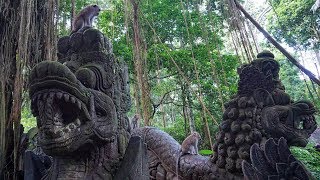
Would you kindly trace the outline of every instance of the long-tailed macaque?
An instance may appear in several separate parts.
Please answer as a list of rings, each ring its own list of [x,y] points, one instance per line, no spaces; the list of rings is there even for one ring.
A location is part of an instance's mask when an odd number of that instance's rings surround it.
[[[76,32],[82,28],[87,26],[92,27],[92,23],[94,18],[99,15],[99,13],[101,10],[99,6],[97,5],[89,5],[80,11],[80,12],[76,17],[73,22],[73,26],[72,33]]]
[[[139,114],[135,114],[133,118],[131,120],[131,128],[132,130],[138,128],[139,128],[139,122],[140,118]]]
[[[177,160],[176,165],[176,179],[179,179],[178,170],[179,172],[179,163],[181,156],[186,155],[184,154],[188,154],[197,155],[198,153],[198,145],[199,141],[201,138],[200,134],[198,132],[194,131],[182,142],[181,146]]]

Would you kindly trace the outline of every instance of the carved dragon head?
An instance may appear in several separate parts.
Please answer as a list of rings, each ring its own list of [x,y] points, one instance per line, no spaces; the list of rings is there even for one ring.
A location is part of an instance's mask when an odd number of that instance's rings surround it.
[[[87,151],[87,144],[100,144],[116,143],[118,138],[122,141],[128,141],[129,135],[128,120],[125,114],[128,110],[130,106],[130,100],[127,87],[127,80],[123,75],[125,67],[120,68],[112,54],[112,47],[103,34],[96,30],[92,29],[82,31],[60,39],[58,47],[59,51],[59,62],[51,61],[44,61],[36,65],[32,71],[30,77],[30,89],[29,93],[32,100],[31,107],[34,115],[37,119],[37,125],[39,129],[39,143],[46,153],[53,156],[56,155],[69,154],[79,150],[82,151]]]
[[[101,139],[110,141],[115,138],[118,124],[115,105],[110,97],[105,94],[90,88],[86,88],[77,77],[68,67],[58,62],[50,61],[45,61],[38,64],[32,71],[31,76],[30,94],[32,101],[31,107],[33,112],[37,119],[37,125],[39,129],[39,143],[46,153],[50,154],[68,153],[73,152],[78,149],[83,145],[92,141],[95,135]]]

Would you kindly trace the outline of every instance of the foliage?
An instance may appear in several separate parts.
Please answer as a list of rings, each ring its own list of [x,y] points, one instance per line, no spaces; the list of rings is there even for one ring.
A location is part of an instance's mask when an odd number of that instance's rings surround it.
[[[25,102],[22,107],[21,118],[21,124],[23,125],[24,129],[24,133],[28,132],[31,128],[36,127],[36,120],[34,116],[32,114],[30,108],[30,103],[29,101],[25,101]]]
[[[200,149],[199,154],[205,156],[209,156],[213,154],[213,151],[211,150],[203,149],[205,150],[201,150]]]
[[[320,179],[320,152],[316,151],[315,147],[314,149],[314,144],[309,143],[306,148],[292,147],[291,150],[292,154],[304,164],[311,172],[316,179]]]
[[[293,47],[298,47],[311,48],[314,46],[318,46],[320,29],[319,28],[319,14],[317,13],[313,14],[310,10],[315,1],[313,0],[294,0],[296,1],[288,0],[268,0],[273,7],[274,11],[270,12],[268,17],[269,21],[269,28],[271,32],[277,39],[285,42],[289,45]],[[316,47],[317,49],[320,47]]]
[[[187,121],[185,125],[185,123],[182,114],[178,114],[176,117],[175,121],[171,122],[167,122],[171,124],[165,128],[160,126],[160,129],[163,130],[169,134],[176,140],[181,144],[186,137],[190,134],[189,125]],[[201,118],[200,113],[197,113],[195,116],[196,129],[200,134],[202,138],[202,139],[199,144],[200,149],[209,149],[210,147],[209,140],[205,133],[204,123],[202,119]],[[209,128],[211,132],[211,136],[214,137],[214,136],[218,130],[218,128],[214,123],[213,125],[212,120],[210,124],[209,122]]]
[[[279,61],[281,71],[280,72],[280,77],[281,81],[285,87],[287,89],[285,89],[288,94],[290,94],[291,98],[296,101],[304,99],[309,99],[308,96],[308,92],[303,79],[298,75],[301,74],[298,70],[293,64],[289,62],[285,59],[281,59],[281,57]]]

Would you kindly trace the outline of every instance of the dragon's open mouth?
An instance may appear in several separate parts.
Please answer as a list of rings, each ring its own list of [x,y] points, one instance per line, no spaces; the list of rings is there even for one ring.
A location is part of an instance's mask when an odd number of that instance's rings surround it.
[[[86,106],[81,100],[74,96],[66,92],[56,89],[51,89],[49,90],[44,90],[35,93],[32,97],[32,102],[31,107],[33,114],[37,117],[37,121],[39,130],[40,139],[39,143],[46,148],[56,148],[63,147],[67,146],[76,140],[78,136],[82,133],[89,122],[90,116],[88,110]]]
[[[288,140],[288,144],[293,145],[300,146],[304,146],[308,143],[308,139],[316,127],[316,123],[314,115],[313,115],[316,111],[312,104],[307,102],[300,102],[287,106],[277,106],[266,108],[263,112],[263,117],[262,121],[265,128],[273,137],[279,137],[283,136]]]
[[[313,114],[306,114],[295,117],[295,118],[293,121],[294,116],[294,112],[290,111],[280,111],[279,114],[280,122],[284,124],[289,128],[295,129],[294,130],[302,133],[304,131],[312,129],[313,126],[315,121],[315,116],[314,118]]]

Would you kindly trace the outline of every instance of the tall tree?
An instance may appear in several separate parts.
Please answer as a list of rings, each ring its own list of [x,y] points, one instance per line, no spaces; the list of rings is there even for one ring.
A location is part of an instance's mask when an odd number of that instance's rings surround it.
[[[140,29],[138,13],[139,11],[139,0],[131,0],[131,1],[133,8],[133,21],[134,43],[134,59],[135,71],[139,88],[141,92],[141,100],[142,116],[144,120],[144,125],[148,126],[149,124],[150,126],[151,109],[150,94],[147,77],[145,72],[146,72],[144,67],[145,61],[146,45],[142,45],[143,41],[141,37],[141,33]]]
[[[55,37],[54,15],[57,9],[55,0],[46,1],[42,0],[0,0],[0,23],[2,26],[0,30],[0,93],[0,179],[19,179],[18,175],[20,170],[19,167],[19,159],[22,152],[20,152],[20,137],[23,130],[20,124],[21,117],[22,93],[27,83],[27,76],[30,69],[33,65],[41,60],[48,59],[55,59]]]

